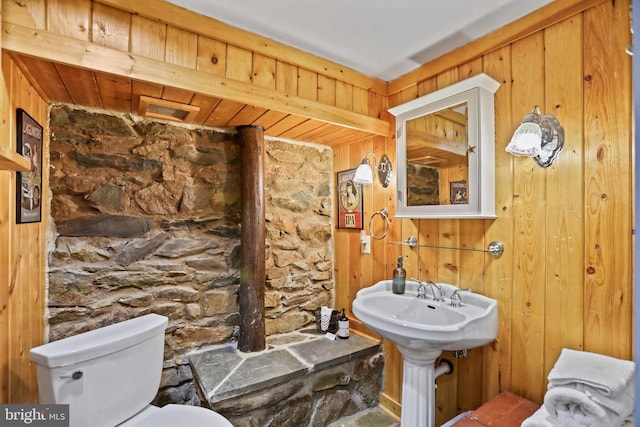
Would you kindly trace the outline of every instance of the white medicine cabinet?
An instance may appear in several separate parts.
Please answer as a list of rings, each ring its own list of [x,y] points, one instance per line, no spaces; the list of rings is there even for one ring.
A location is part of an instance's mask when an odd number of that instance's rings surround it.
[[[495,218],[495,150],[494,95],[499,86],[498,82],[485,74],[480,74],[390,109],[390,113],[396,116],[397,170],[397,196],[396,217],[413,218]]]

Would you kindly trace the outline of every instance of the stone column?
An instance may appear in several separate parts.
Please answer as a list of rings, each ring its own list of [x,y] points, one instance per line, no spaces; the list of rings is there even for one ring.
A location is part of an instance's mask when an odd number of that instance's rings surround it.
[[[242,185],[241,190],[242,202],[241,225],[241,254],[242,262],[239,297],[240,325],[238,349],[244,352],[262,351],[266,348],[264,299],[265,291],[265,221],[264,170],[265,147],[264,142],[264,129],[258,126],[242,126],[237,128],[240,147],[240,156],[242,167]]]

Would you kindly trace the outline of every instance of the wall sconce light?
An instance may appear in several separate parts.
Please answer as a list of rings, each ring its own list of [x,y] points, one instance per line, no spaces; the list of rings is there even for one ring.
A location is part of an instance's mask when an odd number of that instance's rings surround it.
[[[390,184],[392,172],[392,165],[389,157],[384,153],[379,163],[376,167],[376,155],[372,152],[368,152],[363,159],[356,171],[353,181],[360,184],[373,184],[373,178],[371,166],[367,156],[372,154],[374,165],[378,173],[378,179],[383,187],[386,187]]]
[[[553,115],[542,115],[540,107],[536,105],[531,112],[525,116],[506,148],[506,151],[514,155],[532,157],[540,167],[546,168],[551,165],[558,155],[564,144],[565,135],[564,130],[557,120]]]

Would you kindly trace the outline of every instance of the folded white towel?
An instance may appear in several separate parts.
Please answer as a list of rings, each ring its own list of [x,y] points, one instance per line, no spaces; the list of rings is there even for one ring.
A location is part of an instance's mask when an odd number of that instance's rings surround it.
[[[615,395],[605,395],[600,390],[584,384],[576,384],[574,388],[583,393],[592,400],[597,403],[621,416],[628,415],[633,410],[635,403],[635,377],[627,385],[624,389]]]
[[[543,405],[534,413],[529,417],[522,422],[521,427],[555,427],[554,420]]]
[[[548,389],[544,397],[544,406],[550,415],[557,422],[553,425],[571,427],[582,426],[589,427],[620,426],[633,412],[633,406],[629,407],[627,412],[623,414],[617,414],[594,401],[584,393],[573,388],[569,387],[555,387]]]
[[[521,427],[559,427],[563,425],[572,427],[581,424],[577,424],[572,420],[567,420],[568,424],[559,424],[562,422],[556,418],[551,416],[543,404],[536,412],[522,422]],[[635,427],[635,421],[634,414],[631,414],[619,427]],[[617,427],[617,425],[611,425],[611,427]],[[596,423],[591,425],[597,425]]]
[[[554,366],[548,375],[549,387],[568,385],[579,383],[587,385],[608,396],[614,396],[624,390],[635,375],[635,362],[615,358],[599,354],[564,348]]]

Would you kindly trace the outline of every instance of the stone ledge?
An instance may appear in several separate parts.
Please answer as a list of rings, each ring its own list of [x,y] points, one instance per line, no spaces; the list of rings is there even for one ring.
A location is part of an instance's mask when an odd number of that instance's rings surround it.
[[[312,330],[303,330],[268,338],[269,348],[261,352],[245,353],[238,351],[234,345],[212,348],[190,353],[188,358],[198,385],[205,398],[212,404],[271,387],[308,375],[313,372],[348,362],[357,358],[381,352],[381,343],[352,333],[348,340],[338,339],[332,341]]]

